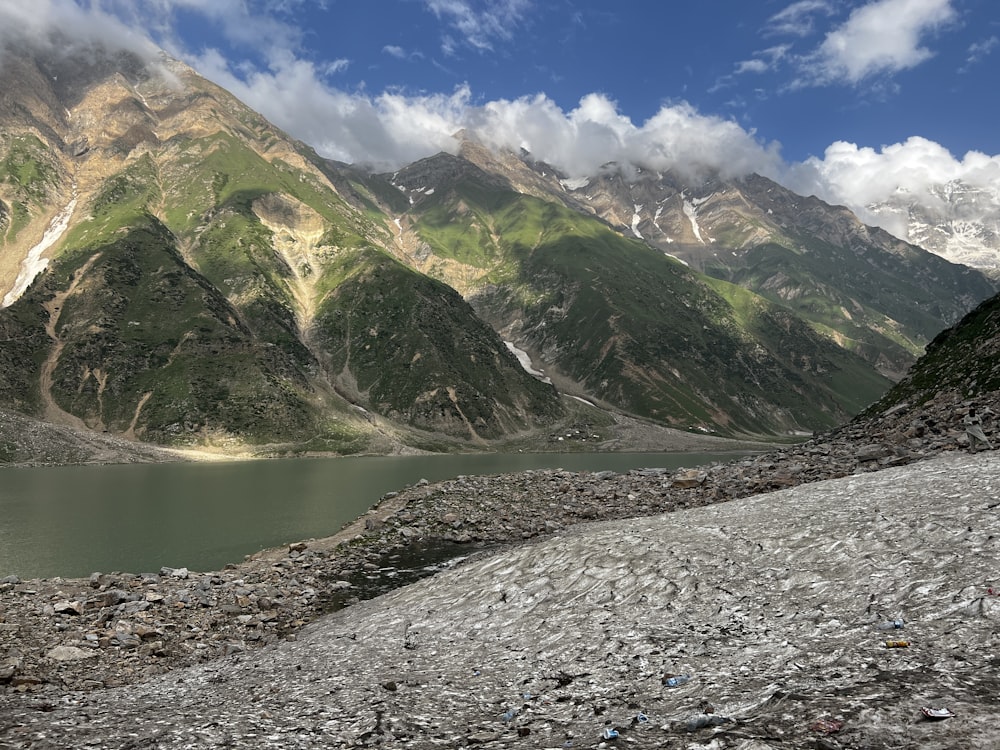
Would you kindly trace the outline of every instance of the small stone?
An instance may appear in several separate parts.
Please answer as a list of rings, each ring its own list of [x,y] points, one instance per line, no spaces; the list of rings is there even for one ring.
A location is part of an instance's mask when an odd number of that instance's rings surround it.
[[[884,446],[879,444],[870,444],[858,447],[855,451],[855,457],[860,461],[874,461],[889,455],[890,451]]]
[[[49,650],[44,656],[50,660],[64,662],[76,661],[96,657],[94,652],[72,646],[59,645]]]
[[[24,692],[43,683],[42,679],[33,675],[19,675],[13,677],[10,681],[10,685],[22,692]]]
[[[78,601],[61,600],[53,604],[53,610],[55,614],[67,614],[78,615],[82,614],[84,608],[82,603]]]
[[[698,469],[690,469],[678,473],[672,478],[672,486],[683,489],[698,487],[706,481],[708,476],[706,472]]]

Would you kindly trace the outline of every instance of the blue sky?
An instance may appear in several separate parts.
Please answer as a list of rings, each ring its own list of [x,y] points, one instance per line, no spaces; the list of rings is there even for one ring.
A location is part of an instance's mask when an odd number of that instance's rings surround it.
[[[657,168],[716,168],[732,174],[757,170],[801,191],[853,206],[874,201],[901,186],[911,190],[955,178],[1000,186],[1000,5],[994,0],[617,0],[13,0],[0,0],[0,24],[5,10],[23,26],[57,26],[71,33],[102,33],[110,38],[147,37],[232,92],[284,129],[331,158],[388,169],[456,145],[450,135],[464,126],[496,146],[523,147],[574,176],[586,175],[611,159]]]

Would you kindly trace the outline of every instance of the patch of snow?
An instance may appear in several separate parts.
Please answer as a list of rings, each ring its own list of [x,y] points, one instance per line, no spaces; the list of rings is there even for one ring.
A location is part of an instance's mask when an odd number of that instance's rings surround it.
[[[504,343],[511,352],[515,355],[523,369],[530,374],[546,383],[551,384],[551,379],[547,377],[544,373],[538,370],[534,369],[530,356],[524,350],[520,349],[513,343],[505,340]]]
[[[585,177],[583,178],[577,178],[560,180],[560,184],[566,189],[571,191],[581,189],[587,186],[590,182],[590,178]]]
[[[595,404],[581,397],[573,395],[568,396],[580,402],[595,408],[597,408]]]
[[[686,266],[690,266],[688,262],[670,253],[665,252],[664,255],[673,259]],[[667,241],[672,242],[672,239]]]
[[[658,221],[662,213],[662,201],[658,206],[653,219],[653,223],[657,230],[663,235],[665,240],[668,244],[674,242],[674,240],[665,234],[665,233],[659,225]]]
[[[640,212],[643,206],[640,204],[634,204],[634,211],[631,224],[631,230],[634,236],[639,239],[644,239],[640,232],[638,230],[638,226],[641,220]]]
[[[701,235],[699,225],[697,221],[697,210],[694,204],[684,198],[682,208],[685,215],[687,216],[692,227],[693,232],[698,241],[704,244],[704,240]]]
[[[41,241],[32,248],[22,262],[20,269],[13,286],[7,293],[0,304],[0,308],[7,308],[19,298],[33,281],[48,266],[48,259],[41,257],[43,253],[59,240],[68,227],[69,222],[77,203],[77,198],[74,190],[73,198],[61,212],[55,216],[44,233]]]

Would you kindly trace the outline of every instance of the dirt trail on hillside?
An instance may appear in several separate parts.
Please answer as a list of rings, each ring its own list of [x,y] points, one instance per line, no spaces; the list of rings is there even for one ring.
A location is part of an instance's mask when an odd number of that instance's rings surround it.
[[[59,336],[57,330],[58,322],[65,303],[74,293],[85,275],[99,256],[99,254],[91,257],[74,275],[68,289],[58,293],[42,306],[50,316],[44,329],[54,344],[41,368],[39,387],[44,407],[44,419],[49,422],[70,426],[85,430],[89,429],[83,420],[63,410],[56,402],[52,394],[53,375],[64,347],[64,342]]]

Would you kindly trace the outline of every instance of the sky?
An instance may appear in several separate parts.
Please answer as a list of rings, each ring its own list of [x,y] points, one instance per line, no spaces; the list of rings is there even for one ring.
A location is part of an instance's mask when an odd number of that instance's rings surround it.
[[[125,46],[153,42],[229,90],[287,132],[334,159],[387,171],[442,150],[455,151],[454,133],[464,127],[495,147],[524,148],[575,178],[592,174],[609,161],[699,174],[707,167],[731,177],[750,172],[765,174],[798,191],[862,210],[900,188],[917,193],[934,183],[958,179],[1000,189],[1000,3],[991,0],[377,0],[0,0],[0,37],[58,28],[73,36],[97,35]]]

